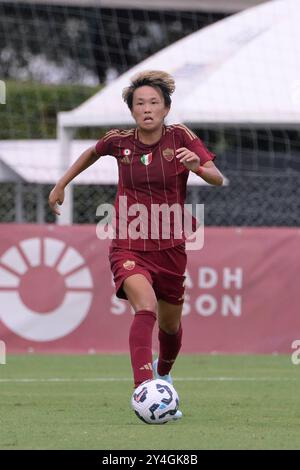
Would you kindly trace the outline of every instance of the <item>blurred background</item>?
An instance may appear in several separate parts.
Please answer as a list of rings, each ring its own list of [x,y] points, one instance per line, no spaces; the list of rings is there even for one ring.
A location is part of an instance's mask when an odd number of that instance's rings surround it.
[[[0,105],[0,200],[0,222],[55,222],[47,206],[48,193],[55,180],[50,178],[43,159],[32,158],[19,142],[24,139],[28,140],[26,150],[32,144],[28,141],[39,140],[41,145],[35,144],[36,153],[50,152],[46,142],[56,139],[57,113],[75,108],[132,67],[164,48],[189,35],[232,15],[263,3],[257,0],[230,0],[173,2],[165,0],[152,2],[142,1],[120,1],[41,0],[37,1],[0,1],[0,79],[6,83],[6,105]],[[189,187],[187,202],[200,200],[206,204],[205,221],[207,225],[236,226],[299,226],[299,208],[300,192],[299,175],[300,161],[299,126],[249,122],[236,122],[232,124],[193,125],[193,129],[217,156],[217,164],[231,183],[224,188],[212,188],[205,186]],[[104,201],[113,202],[115,193],[115,184],[75,183],[74,192],[73,221],[77,223],[92,223],[96,221],[95,207]],[[106,132],[106,127],[80,127],[75,130],[74,138],[96,140]],[[270,85],[269,96],[276,96],[276,70],[266,70]],[[277,50],[274,42],[274,54],[294,54],[291,50]],[[300,101],[297,77],[290,77]],[[16,160],[16,152],[22,152],[22,160]],[[278,70],[282,66],[278,56]],[[92,202],[87,208],[86,199]],[[239,37],[241,49],[244,42]],[[255,63],[252,70],[255,77]],[[10,155],[14,146],[14,156]],[[121,88],[119,94],[121,107]]]

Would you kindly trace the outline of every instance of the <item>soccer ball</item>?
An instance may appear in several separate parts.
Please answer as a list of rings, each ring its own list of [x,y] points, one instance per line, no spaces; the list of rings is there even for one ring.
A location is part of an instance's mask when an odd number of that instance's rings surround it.
[[[174,386],[165,381],[160,379],[155,379],[153,380],[149,380],[144,382],[135,389],[131,399],[131,404],[135,413],[144,423],[151,424],[163,424],[169,421],[179,408],[179,398]]]

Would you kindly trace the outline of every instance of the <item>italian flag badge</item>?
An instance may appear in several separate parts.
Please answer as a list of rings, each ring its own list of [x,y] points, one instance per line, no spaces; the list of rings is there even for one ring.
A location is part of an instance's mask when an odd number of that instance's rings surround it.
[[[147,166],[148,165],[152,162],[152,153],[148,153],[150,154],[143,154],[141,157],[141,162],[145,165]]]

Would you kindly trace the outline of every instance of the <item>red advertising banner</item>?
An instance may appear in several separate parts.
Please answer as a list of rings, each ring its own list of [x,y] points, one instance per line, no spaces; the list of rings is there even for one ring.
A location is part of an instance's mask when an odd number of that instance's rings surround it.
[[[8,352],[51,352],[55,353],[128,352],[128,333],[133,313],[127,302],[116,298],[108,260],[109,240],[99,240],[96,235],[96,227],[87,225],[65,227],[50,225],[29,225],[0,224],[0,340],[4,341]],[[201,250],[188,252],[188,266],[186,274],[186,293],[183,314],[184,338],[182,352],[191,353],[275,353],[290,353],[292,341],[300,338],[300,290],[297,282],[300,270],[300,229],[294,228],[206,228],[204,246]],[[156,339],[153,346],[157,349]]]

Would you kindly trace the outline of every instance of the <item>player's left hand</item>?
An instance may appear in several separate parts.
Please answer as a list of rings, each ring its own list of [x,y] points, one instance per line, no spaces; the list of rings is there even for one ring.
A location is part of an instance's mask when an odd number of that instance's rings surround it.
[[[176,158],[188,169],[192,171],[197,171],[200,165],[200,160],[199,156],[195,154],[195,153],[184,147],[177,149],[176,150],[176,154],[177,152]]]

